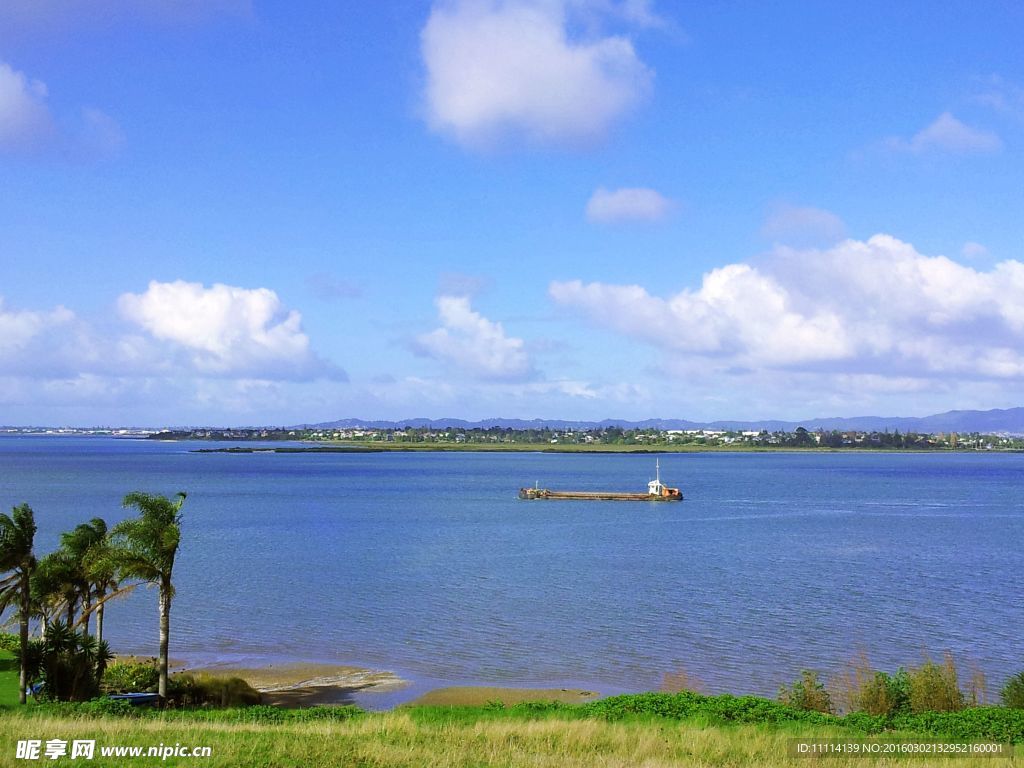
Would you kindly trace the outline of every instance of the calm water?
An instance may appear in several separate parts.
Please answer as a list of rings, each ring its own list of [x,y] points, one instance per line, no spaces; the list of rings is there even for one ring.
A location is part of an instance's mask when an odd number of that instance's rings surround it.
[[[662,477],[686,494],[682,504],[518,501],[517,488],[537,481],[549,488],[641,490],[653,472],[654,457],[641,455],[439,454],[204,455],[188,452],[197,445],[91,438],[3,437],[0,441],[0,504],[31,503],[39,523],[38,552],[55,547],[59,533],[93,516],[121,520],[120,498],[128,491],[188,492],[172,622],[172,655],[192,662],[337,661],[393,670],[423,686],[444,682],[586,685],[607,692],[658,687],[663,674],[682,667],[716,691],[771,693],[805,666],[830,671],[862,649],[884,669],[948,649],[975,661],[995,684],[1024,667],[1024,455],[702,454],[661,456]],[[107,633],[116,650],[155,653],[157,613],[155,592],[144,590],[108,610]]]

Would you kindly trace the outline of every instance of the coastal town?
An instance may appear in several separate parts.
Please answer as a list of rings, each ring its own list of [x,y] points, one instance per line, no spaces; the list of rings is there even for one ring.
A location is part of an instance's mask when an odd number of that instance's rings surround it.
[[[714,448],[729,449],[801,449],[952,450],[1024,450],[1024,437],[1009,434],[955,433],[922,434],[897,431],[866,431],[810,430],[800,427],[792,431],[697,429],[676,430],[632,429],[610,427],[589,429],[437,428],[410,427],[401,428],[338,428],[334,429],[256,428],[169,430],[149,434],[150,439],[269,441],[285,440],[394,446],[449,447],[526,447],[566,449],[659,450]]]

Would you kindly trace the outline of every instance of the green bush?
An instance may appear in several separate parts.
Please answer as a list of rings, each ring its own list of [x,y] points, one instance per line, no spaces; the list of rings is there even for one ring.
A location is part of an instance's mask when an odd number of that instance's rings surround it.
[[[19,636],[17,634],[9,633],[0,633],[0,651],[5,651],[14,652],[18,650],[20,646]]]
[[[154,692],[158,689],[159,671],[156,660],[145,662],[119,662],[108,666],[104,672],[101,688],[104,692],[110,693]]]
[[[219,677],[181,673],[170,678],[168,682],[168,697],[176,706],[191,707],[209,706],[220,707],[243,707],[261,704],[261,694],[245,681],[237,677]]]
[[[798,710],[785,704],[754,696],[734,696],[727,694],[716,696],[707,696],[687,691],[674,694],[662,693],[645,693],[616,696],[576,706],[564,705],[569,712],[574,710],[584,717],[596,717],[608,720],[620,720],[638,716],[652,716],[679,720],[699,718],[716,723],[761,723],[776,724],[798,722],[813,724],[836,724],[840,719],[815,711]],[[516,710],[522,705],[516,705],[512,711]],[[546,707],[538,711],[550,711]]]
[[[788,687],[784,686],[780,688],[778,698],[781,703],[794,709],[831,714],[833,710],[830,696],[824,685],[819,681],[817,673],[811,670],[802,670],[800,678]]]
[[[54,622],[49,625],[45,639],[30,641],[24,656],[29,684],[40,682],[41,687],[38,698],[59,701],[84,701],[97,697],[100,692],[100,683],[108,663],[113,657],[107,643],[85,633],[76,631],[63,622]],[[22,655],[19,649],[15,656],[21,661]]]
[[[954,712],[964,709],[965,697],[959,688],[957,671],[953,658],[947,653],[942,664],[937,664],[929,659],[919,667],[911,669],[908,674],[910,706],[911,712],[916,714],[930,712]]]
[[[900,668],[893,676],[877,670],[871,677],[864,681],[855,693],[853,702],[855,711],[881,716],[892,716],[910,711],[910,680],[906,670]]]
[[[1001,698],[1004,706],[1016,709],[1024,709],[1024,670],[1010,678],[1001,690]]]
[[[956,741],[988,741],[1018,744],[1024,743],[1024,710],[993,706],[969,708],[954,712],[930,712],[898,716],[889,721],[889,728]]]

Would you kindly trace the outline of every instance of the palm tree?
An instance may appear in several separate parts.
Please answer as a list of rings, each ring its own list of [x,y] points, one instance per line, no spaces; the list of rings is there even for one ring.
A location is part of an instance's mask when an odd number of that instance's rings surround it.
[[[0,580],[0,613],[11,605],[17,605],[20,631],[19,678],[19,702],[25,705],[28,674],[28,623],[32,608],[31,587],[31,577],[36,565],[33,549],[36,526],[32,509],[26,503],[13,508],[11,515],[0,514],[0,574],[8,574]]]
[[[115,556],[108,537],[104,535],[102,539],[89,548],[84,560],[86,574],[91,587],[93,602],[90,609],[96,614],[96,639],[102,643],[105,606],[107,601],[133,590],[135,584],[122,589],[119,583]],[[98,517],[92,523],[103,522]],[[104,523],[104,533],[106,528]]]
[[[107,524],[102,518],[96,517],[88,523],[79,524],[71,531],[61,534],[61,551],[65,553],[73,568],[73,584],[76,595],[76,602],[81,604],[82,614],[79,624],[83,624],[84,630],[88,635],[92,602],[94,595],[94,586],[89,569],[90,554],[105,543],[107,532]],[[69,625],[73,623],[75,606],[71,606],[68,615]]]
[[[167,694],[170,609],[174,593],[172,578],[173,565],[180,541],[181,507],[186,498],[185,492],[177,493],[175,501],[160,495],[134,492],[124,496],[123,507],[137,509],[138,516],[121,522],[112,529],[111,546],[121,576],[159,586],[160,647],[159,652],[159,680],[158,693],[163,700]]]
[[[65,613],[65,619],[69,626],[74,622],[74,617],[80,597],[79,565],[64,550],[59,549],[42,556],[36,565],[31,576],[31,588],[35,613],[40,616],[44,633],[51,622],[59,619],[61,613]]]

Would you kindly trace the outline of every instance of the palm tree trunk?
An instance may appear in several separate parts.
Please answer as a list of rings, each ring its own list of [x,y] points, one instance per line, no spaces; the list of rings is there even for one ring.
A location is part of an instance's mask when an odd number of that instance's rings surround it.
[[[161,700],[165,700],[167,696],[168,668],[169,626],[170,602],[170,583],[162,580],[160,588],[159,608],[160,614],[159,641],[159,677],[158,692]]]
[[[28,677],[27,673],[28,655],[28,636],[30,605],[31,598],[29,577],[27,572],[23,572],[21,587],[21,602],[19,614],[19,638],[21,652],[20,656],[19,689],[19,703],[23,705],[27,703],[27,693]]]
[[[101,603],[96,611],[96,637],[98,642],[103,642],[103,621],[105,604]]]
[[[89,629],[91,614],[90,608],[91,604],[90,598],[86,596],[83,601],[83,615],[84,623],[82,632],[87,635],[89,634]]]

